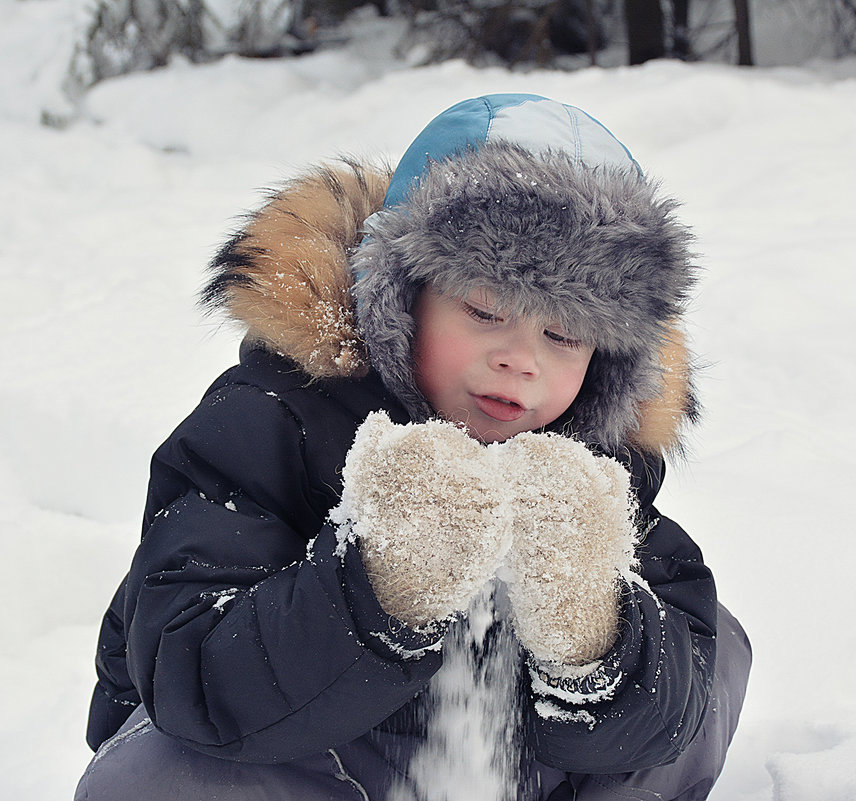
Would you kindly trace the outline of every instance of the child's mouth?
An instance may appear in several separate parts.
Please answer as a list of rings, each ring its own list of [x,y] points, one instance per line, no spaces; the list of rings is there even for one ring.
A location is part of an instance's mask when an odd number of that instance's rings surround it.
[[[476,395],[474,398],[479,410],[487,416],[500,422],[512,422],[520,418],[526,412],[525,408],[515,401],[500,396]]]

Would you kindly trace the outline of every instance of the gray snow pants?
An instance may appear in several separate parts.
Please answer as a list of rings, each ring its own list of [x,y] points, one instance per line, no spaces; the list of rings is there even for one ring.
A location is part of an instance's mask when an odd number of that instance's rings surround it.
[[[385,785],[391,769],[382,754],[364,739],[310,758],[279,765],[239,763],[206,756],[185,747],[155,729],[141,706],[134,712],[118,733],[99,748],[78,784],[75,801],[244,801],[385,801]],[[702,728],[690,747],[672,764],[630,773],[603,775],[569,774],[541,766],[541,799],[559,801],[704,801],[724,766],[726,752],[735,731],[745,694],[752,654],[745,632],[733,616],[720,604],[717,643],[717,663],[709,709]]]

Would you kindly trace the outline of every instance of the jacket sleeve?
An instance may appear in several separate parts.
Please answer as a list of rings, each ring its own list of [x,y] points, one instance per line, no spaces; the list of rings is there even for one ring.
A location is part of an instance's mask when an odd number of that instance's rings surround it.
[[[127,578],[124,609],[128,671],[156,727],[194,748],[225,759],[272,763],[320,752],[364,734],[413,697],[440,665],[435,639],[398,626],[394,631],[374,598],[357,552],[338,543],[335,531],[317,518],[319,505],[304,465],[301,425],[280,400],[253,387],[231,384],[212,393],[154,456],[146,529]]]
[[[538,758],[557,769],[578,773],[613,773],[639,770],[673,762],[693,740],[702,723],[713,679],[717,607],[716,593],[712,574],[703,562],[700,550],[675,522],[659,514],[650,504],[651,498],[641,498],[643,537],[638,549],[640,572],[624,589],[622,604],[622,627],[618,642],[586,675],[558,679],[546,674],[530,661],[532,723]],[[662,462],[646,463],[647,467],[663,474]]]
[[[116,732],[140,703],[140,698],[127,672],[126,644],[122,617],[127,579],[123,579],[107,611],[103,617],[99,635],[95,664],[98,679],[92,695],[87,726],[86,740],[93,751]]]

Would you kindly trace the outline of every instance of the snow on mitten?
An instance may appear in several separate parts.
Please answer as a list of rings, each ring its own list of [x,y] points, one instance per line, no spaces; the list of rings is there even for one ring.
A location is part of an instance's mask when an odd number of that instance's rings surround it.
[[[413,628],[466,609],[470,599],[495,572],[511,544],[511,516],[494,451],[484,447],[452,423],[440,421],[402,425],[393,424],[385,413],[372,413],[360,427],[344,464],[342,503],[331,512],[331,520],[340,526],[340,536],[355,537],[376,596],[384,610]]]
[[[560,435],[523,433],[501,445],[514,499],[515,509],[514,541],[507,559],[509,589],[515,630],[521,643],[537,660],[562,665],[582,665],[603,656],[613,644],[618,634],[620,578],[628,575],[634,563],[635,530],[634,521],[635,503],[631,496],[628,473],[615,459],[595,456],[582,443]]]

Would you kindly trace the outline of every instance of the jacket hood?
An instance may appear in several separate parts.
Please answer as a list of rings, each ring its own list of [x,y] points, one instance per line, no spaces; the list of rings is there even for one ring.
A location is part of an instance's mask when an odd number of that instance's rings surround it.
[[[392,171],[383,167],[365,166],[345,159],[337,166],[319,166],[271,193],[262,208],[246,217],[244,226],[217,253],[208,268],[212,277],[201,293],[201,304],[211,311],[218,310],[246,329],[246,338],[297,362],[312,378],[363,376],[369,366],[364,343],[356,330],[355,309],[351,294],[353,281],[348,259],[361,240],[364,220],[380,208]]]
[[[495,291],[499,307],[555,322],[596,349],[582,390],[559,424],[585,440],[612,449],[631,444],[651,453],[679,449],[683,425],[696,416],[689,355],[678,325],[694,277],[688,249],[690,233],[674,219],[674,202],[659,197],[625,147],[604,127],[578,109],[531,95],[495,95],[460,103],[431,122],[410,147],[394,172],[349,161],[314,170],[277,191],[212,261],[213,277],[202,294],[205,305],[222,308],[248,328],[248,337],[294,360],[313,378],[363,375],[370,363],[415,420],[426,420],[433,412],[413,380],[411,352],[414,323],[409,311],[422,286],[430,282],[443,292],[461,297],[477,286]]]

